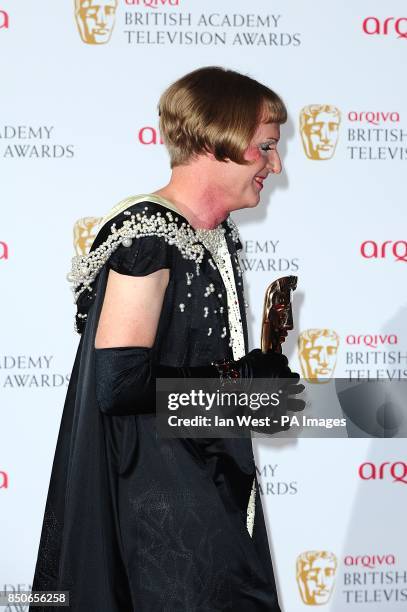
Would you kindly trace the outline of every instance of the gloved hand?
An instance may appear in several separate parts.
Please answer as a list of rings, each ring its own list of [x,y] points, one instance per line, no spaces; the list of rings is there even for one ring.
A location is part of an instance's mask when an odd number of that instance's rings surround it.
[[[296,411],[304,410],[305,401],[290,397],[292,395],[299,395],[304,389],[304,385],[298,384],[299,374],[292,372],[288,365],[288,360],[285,355],[273,352],[264,353],[259,349],[254,349],[237,361],[229,360],[219,361],[207,366],[197,367],[186,367],[178,368],[163,366],[157,366],[156,371],[156,376],[167,377],[220,378],[224,380],[235,379],[239,382],[239,389],[248,393],[256,388],[255,379],[265,379],[269,380],[266,390],[263,382],[258,385],[258,390],[270,393],[281,391],[281,405],[285,405],[285,410]]]
[[[247,391],[253,393],[256,389],[260,392],[279,393],[279,405],[267,410],[265,408],[260,416],[269,416],[277,422],[271,426],[264,428],[250,427],[254,431],[271,434],[290,429],[288,424],[281,425],[281,416],[287,416],[288,411],[297,412],[305,409],[305,401],[291,396],[299,395],[305,389],[304,385],[298,383],[300,377],[298,373],[292,372],[288,365],[288,360],[285,355],[272,352],[264,353],[259,349],[255,349],[233,364],[238,369],[240,377],[250,381]],[[256,385],[255,379],[263,379],[261,384]],[[265,379],[267,379],[267,389],[264,388]]]
[[[291,371],[288,365],[288,360],[286,356],[282,354],[273,352],[264,353],[259,349],[255,349],[234,363],[234,367],[239,370],[240,378],[290,378]]]

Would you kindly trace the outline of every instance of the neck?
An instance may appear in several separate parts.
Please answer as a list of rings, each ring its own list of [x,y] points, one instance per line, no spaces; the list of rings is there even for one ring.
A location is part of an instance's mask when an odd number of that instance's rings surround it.
[[[229,213],[226,196],[209,177],[205,170],[204,165],[197,162],[184,166],[179,166],[173,169],[169,184],[153,193],[170,201],[187,220],[194,229],[213,229],[226,219]]]

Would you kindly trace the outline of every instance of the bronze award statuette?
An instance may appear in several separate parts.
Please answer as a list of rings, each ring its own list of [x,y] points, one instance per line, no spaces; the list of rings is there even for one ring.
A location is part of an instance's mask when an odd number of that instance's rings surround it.
[[[267,287],[265,295],[262,321],[261,338],[261,349],[263,353],[270,351],[278,353],[282,352],[282,344],[287,336],[289,330],[293,330],[293,322],[291,298],[291,292],[296,289],[298,277],[294,276],[286,276],[278,279],[273,282]]]

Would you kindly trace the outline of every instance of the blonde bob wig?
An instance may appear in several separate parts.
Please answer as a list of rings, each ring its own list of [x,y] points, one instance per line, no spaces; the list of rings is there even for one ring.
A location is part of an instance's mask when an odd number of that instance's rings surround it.
[[[244,154],[261,122],[282,124],[286,122],[287,116],[286,108],[280,97],[268,87],[249,77],[234,71],[218,67],[204,67],[185,75],[168,87],[159,100],[160,132],[170,156],[171,167],[187,164],[193,157],[200,154],[212,153],[218,161],[230,160],[240,164],[247,164]]]

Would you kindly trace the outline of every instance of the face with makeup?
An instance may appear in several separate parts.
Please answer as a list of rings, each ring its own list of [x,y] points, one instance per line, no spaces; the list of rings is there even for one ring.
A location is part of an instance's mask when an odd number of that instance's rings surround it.
[[[280,125],[276,123],[266,123],[262,122],[258,126],[250,144],[246,150],[244,157],[250,163],[246,164],[239,164],[231,161],[221,162],[214,161],[217,165],[216,180],[218,190],[224,194],[224,199],[229,203],[228,207],[230,211],[244,208],[257,206],[260,200],[260,193],[263,188],[263,184],[270,174],[280,174],[282,167],[277,147],[280,137]]]

